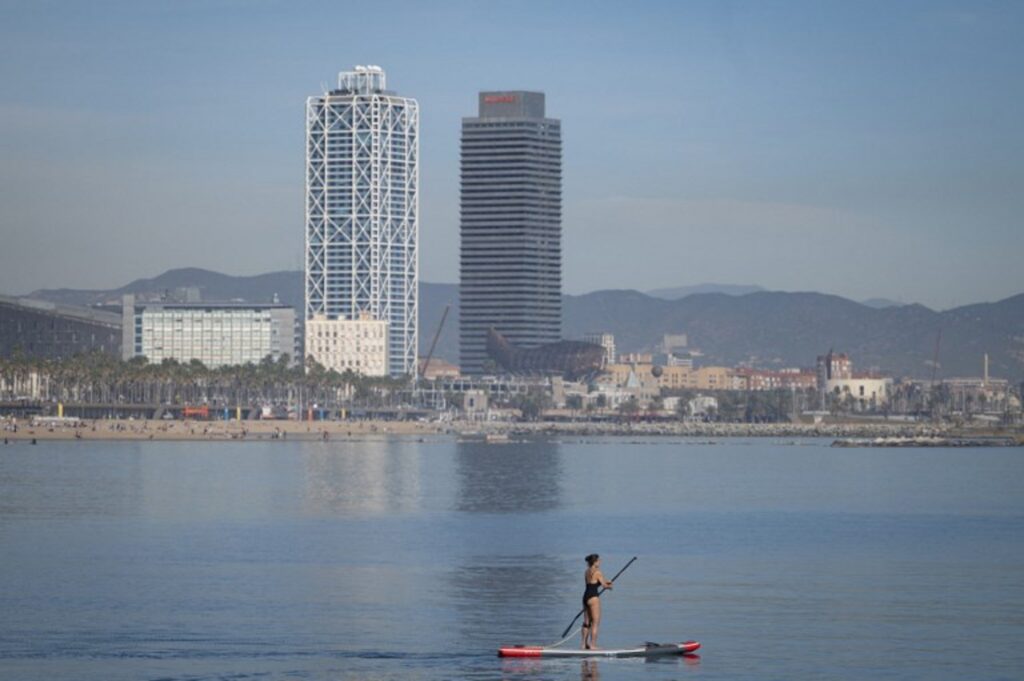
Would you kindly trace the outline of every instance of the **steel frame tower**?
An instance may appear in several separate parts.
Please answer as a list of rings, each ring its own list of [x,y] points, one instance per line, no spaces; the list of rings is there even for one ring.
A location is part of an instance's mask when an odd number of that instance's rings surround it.
[[[417,337],[418,315],[419,113],[417,101],[386,90],[385,72],[378,66],[356,66],[354,71],[339,73],[338,89],[308,98],[306,109],[305,293],[305,318],[358,319],[362,313],[388,322],[388,363],[391,376],[415,375],[417,367]]]

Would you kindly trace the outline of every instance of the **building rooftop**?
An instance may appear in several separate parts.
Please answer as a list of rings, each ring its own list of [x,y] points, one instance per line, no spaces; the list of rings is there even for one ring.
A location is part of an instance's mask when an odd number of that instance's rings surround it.
[[[545,96],[543,92],[523,91],[489,91],[479,93],[478,104],[479,118],[514,118],[545,119]]]
[[[112,312],[86,307],[55,303],[47,301],[21,297],[0,296],[0,304],[16,307],[92,323],[96,323],[120,328],[122,321],[120,315]]]

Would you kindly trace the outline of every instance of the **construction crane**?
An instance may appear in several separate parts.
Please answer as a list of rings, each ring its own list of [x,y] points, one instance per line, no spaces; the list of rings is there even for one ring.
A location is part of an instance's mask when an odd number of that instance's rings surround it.
[[[440,321],[429,348],[428,353],[420,368],[419,375],[419,379],[423,378],[431,360],[437,343],[443,328],[450,309],[451,305],[447,304],[444,310]]]

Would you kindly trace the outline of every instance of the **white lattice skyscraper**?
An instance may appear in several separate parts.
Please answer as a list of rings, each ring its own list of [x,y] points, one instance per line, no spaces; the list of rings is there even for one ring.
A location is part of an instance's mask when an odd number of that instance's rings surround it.
[[[387,355],[387,373],[393,376],[412,375],[417,369],[418,281],[418,140],[419,114],[417,101],[386,90],[385,72],[378,66],[356,66],[354,71],[339,74],[337,89],[306,100],[306,190],[305,319],[323,322],[317,325],[318,338],[306,336],[307,355],[329,368],[367,373],[368,359],[358,354],[364,350],[372,354],[382,350]],[[370,320],[388,323],[385,349],[369,341],[354,345],[362,332],[337,334],[350,339],[343,349],[332,346],[331,322],[352,323]]]

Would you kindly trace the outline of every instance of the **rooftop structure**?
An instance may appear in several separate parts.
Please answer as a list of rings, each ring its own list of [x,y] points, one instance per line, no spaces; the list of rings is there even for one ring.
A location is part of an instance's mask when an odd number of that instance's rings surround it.
[[[30,357],[42,357],[52,359],[65,359],[75,355],[96,351],[117,355],[121,353],[121,317],[115,313],[91,308],[59,304],[27,298],[0,296],[0,356],[9,356],[19,351]]]

